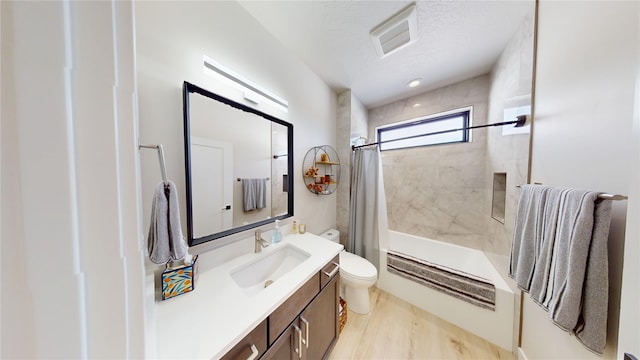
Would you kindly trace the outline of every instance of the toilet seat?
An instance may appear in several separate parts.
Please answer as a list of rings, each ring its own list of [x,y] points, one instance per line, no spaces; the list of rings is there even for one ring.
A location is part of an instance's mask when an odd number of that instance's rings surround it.
[[[345,251],[340,253],[340,271],[342,276],[348,280],[363,282],[375,282],[377,279],[377,270],[373,264],[361,257]]]

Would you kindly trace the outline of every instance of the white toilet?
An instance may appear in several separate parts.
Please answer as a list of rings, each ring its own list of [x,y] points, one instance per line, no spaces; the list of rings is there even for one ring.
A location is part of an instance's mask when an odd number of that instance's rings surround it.
[[[377,270],[374,265],[365,259],[359,256],[343,250],[340,254],[340,260],[341,292],[343,297],[347,303],[347,308],[356,313],[362,314],[366,314],[370,312],[369,287],[373,286],[377,280]],[[319,235],[322,237],[337,243],[339,243],[339,231],[334,229],[330,229]]]

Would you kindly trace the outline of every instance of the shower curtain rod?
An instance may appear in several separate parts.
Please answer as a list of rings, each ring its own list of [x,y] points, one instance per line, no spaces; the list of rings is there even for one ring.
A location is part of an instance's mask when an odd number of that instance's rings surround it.
[[[385,143],[416,138],[426,136],[436,135],[458,131],[475,129],[489,127],[502,126],[515,124],[515,127],[521,127],[525,125],[527,121],[528,117],[527,115],[521,115],[516,117],[517,120],[496,123],[481,125],[467,127],[455,129],[445,130],[429,133],[409,136],[390,140],[380,141],[368,144],[358,145],[359,146],[352,145],[352,151],[358,148],[377,145]]]

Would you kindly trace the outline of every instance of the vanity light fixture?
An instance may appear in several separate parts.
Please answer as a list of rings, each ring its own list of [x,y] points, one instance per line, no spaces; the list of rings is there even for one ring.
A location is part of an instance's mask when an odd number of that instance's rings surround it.
[[[263,99],[277,108],[285,112],[288,112],[288,102],[280,97],[248,80],[240,75],[210,58],[205,55],[203,57],[203,68],[204,72],[210,75],[220,75],[229,80],[242,90],[244,99],[254,104],[259,104],[261,99]]]
[[[420,85],[422,80],[421,78],[417,78],[413,80],[411,80],[408,84],[408,85],[410,88],[414,88]]]

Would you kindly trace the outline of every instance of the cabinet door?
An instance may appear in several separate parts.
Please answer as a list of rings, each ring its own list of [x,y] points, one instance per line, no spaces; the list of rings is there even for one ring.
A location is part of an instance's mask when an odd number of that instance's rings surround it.
[[[300,326],[303,336],[303,341],[307,360],[318,360],[327,357],[338,339],[339,331],[338,315],[339,293],[339,275],[336,275],[300,315]]]
[[[310,279],[288,299],[271,314],[268,319],[269,322],[268,337],[269,344],[272,344],[287,327],[291,323],[318,293],[320,286],[320,273],[316,274]]]
[[[300,328],[294,324],[291,324],[276,340],[269,348],[269,349],[261,359],[264,360],[298,360],[303,357],[299,354],[303,351],[302,338],[302,332]]]

